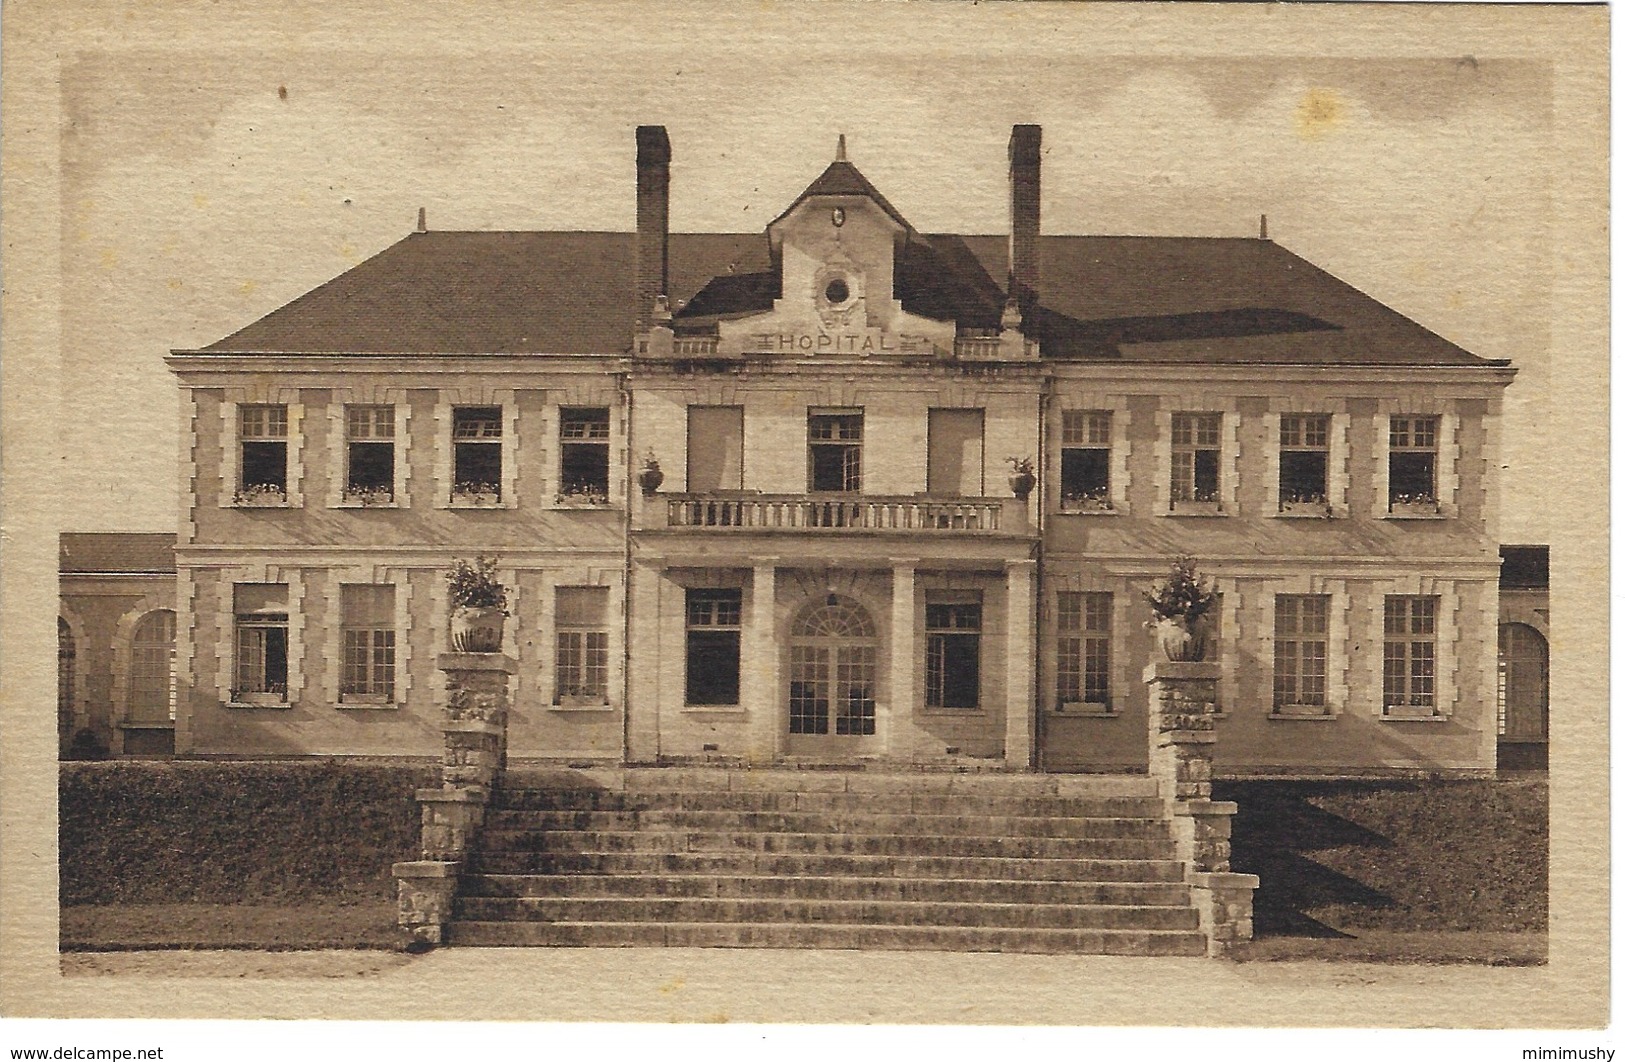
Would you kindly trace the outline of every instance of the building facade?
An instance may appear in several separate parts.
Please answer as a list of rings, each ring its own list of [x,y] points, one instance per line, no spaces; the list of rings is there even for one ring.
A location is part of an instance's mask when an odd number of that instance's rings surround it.
[[[1236,774],[1493,769],[1497,747],[1498,411],[1513,368],[1473,356],[1267,240],[1041,235],[1040,129],[1017,125],[1009,143],[1011,230],[1002,237],[920,233],[845,157],[845,150],[763,233],[670,233],[671,146],[662,127],[638,129],[636,233],[421,231],[221,342],[170,356],[184,399],[186,452],[178,546],[176,751],[196,755],[432,755],[438,752],[447,569],[454,559],[495,555],[510,596],[505,651],[516,660],[509,755],[570,761],[976,764],[1047,770],[1136,770],[1146,763],[1148,637],[1141,591],[1185,553],[1218,581],[1219,769]]]

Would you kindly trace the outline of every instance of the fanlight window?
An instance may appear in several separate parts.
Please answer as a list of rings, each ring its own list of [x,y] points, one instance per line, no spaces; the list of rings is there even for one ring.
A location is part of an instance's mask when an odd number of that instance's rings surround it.
[[[792,633],[797,638],[844,638],[873,639],[875,635],[873,625],[866,611],[856,604],[842,601],[807,610],[799,618]]]

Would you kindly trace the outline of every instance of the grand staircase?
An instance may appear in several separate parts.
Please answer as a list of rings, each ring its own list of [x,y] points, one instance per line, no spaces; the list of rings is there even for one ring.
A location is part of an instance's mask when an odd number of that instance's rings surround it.
[[[1206,946],[1154,783],[1146,777],[703,768],[507,771],[459,879],[446,939],[456,945],[650,946],[894,949],[1202,956]]]

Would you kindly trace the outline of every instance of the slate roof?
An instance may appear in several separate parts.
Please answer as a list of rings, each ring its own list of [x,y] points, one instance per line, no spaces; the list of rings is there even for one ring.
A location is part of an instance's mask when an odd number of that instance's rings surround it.
[[[1478,358],[1269,240],[1246,238],[1041,236],[1039,302],[1034,321],[1045,359],[1274,364],[1503,365]],[[260,320],[195,353],[340,354],[625,354],[631,347],[635,238],[630,232],[431,232],[413,234]],[[896,296],[910,312],[975,328],[997,327],[1007,276],[1007,236],[910,235],[897,262]],[[779,284],[765,233],[671,235],[669,251],[670,284],[680,331],[704,331],[718,320],[769,309]]]
[[[81,533],[65,532],[59,535],[59,571],[63,574],[172,574],[176,572],[175,552],[177,537],[174,533]]]

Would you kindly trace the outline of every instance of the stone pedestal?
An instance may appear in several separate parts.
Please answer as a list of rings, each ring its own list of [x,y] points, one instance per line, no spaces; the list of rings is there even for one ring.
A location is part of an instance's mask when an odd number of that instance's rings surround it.
[[[516,670],[515,661],[501,653],[444,653],[438,663],[446,675],[446,700],[442,724],[444,741],[440,788],[419,789],[415,795],[422,808],[421,860],[393,864],[392,873],[397,882],[398,922],[411,944],[443,944],[445,925],[450,921],[459,870],[477,837],[488,798],[506,766],[506,740],[510,677]]]
[[[398,923],[410,943],[433,945],[444,943],[444,927],[450,922],[459,866],[455,861],[424,860],[393,863],[392,873],[397,882],[398,906]]]
[[[1212,758],[1216,737],[1214,720],[1219,664],[1211,662],[1154,661],[1143,674],[1150,687],[1149,735],[1149,769],[1168,809],[1177,858],[1184,864],[1193,902],[1199,912],[1210,956],[1222,956],[1233,943],[1252,939],[1253,892],[1259,883],[1255,875],[1230,873],[1230,840],[1232,819],[1238,809],[1234,802],[1212,800]]]

